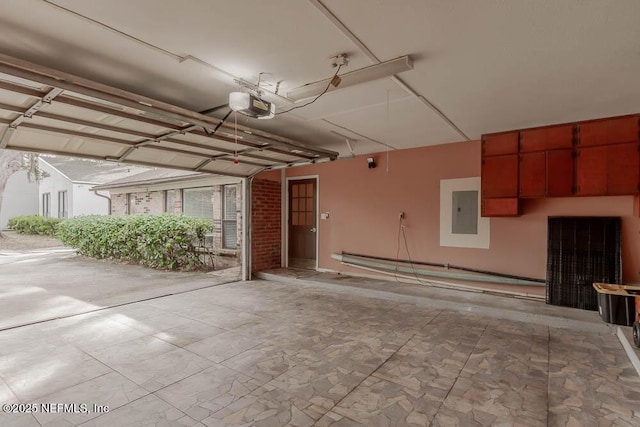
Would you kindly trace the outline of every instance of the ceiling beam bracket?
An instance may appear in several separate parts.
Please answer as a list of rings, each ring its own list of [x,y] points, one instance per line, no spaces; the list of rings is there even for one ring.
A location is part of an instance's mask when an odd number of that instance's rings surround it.
[[[19,116],[11,122],[3,134],[0,140],[0,149],[5,149],[16,130],[25,119],[30,118],[43,108],[50,104],[54,98],[63,92],[63,90],[58,88],[54,88],[36,102]]]
[[[0,141],[0,149],[5,149],[7,146],[17,127],[11,126],[6,129],[5,130]]]
[[[205,159],[197,165],[196,166],[193,170],[198,172],[203,168],[210,163],[216,159]]]

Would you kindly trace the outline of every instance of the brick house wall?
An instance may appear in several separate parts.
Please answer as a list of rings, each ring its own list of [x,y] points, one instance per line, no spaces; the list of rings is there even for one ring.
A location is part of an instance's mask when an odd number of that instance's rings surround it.
[[[123,193],[119,194],[111,194],[111,208],[110,215],[123,215],[127,214],[127,194]]]
[[[182,193],[181,188],[171,190],[128,193],[121,193],[111,194],[111,215],[139,214],[158,214],[165,213],[182,214]],[[222,199],[223,185],[214,185],[212,198],[213,210],[212,215],[214,228],[213,235],[213,243],[215,250],[214,262],[216,269],[234,267],[240,265],[240,253],[242,246],[242,197],[241,184],[236,184],[236,197],[237,245],[237,249],[223,249],[222,230]],[[171,196],[172,192],[174,200],[173,206],[166,206],[167,197]],[[131,200],[131,206],[128,205]]]
[[[252,184],[252,237],[251,241],[252,251],[252,272],[281,267],[281,183],[276,181],[261,179],[255,179]]]
[[[165,200],[164,192],[160,191],[151,191],[153,192],[135,193],[130,194],[129,201],[130,204],[129,209],[129,214],[145,214],[160,213],[164,212]]]

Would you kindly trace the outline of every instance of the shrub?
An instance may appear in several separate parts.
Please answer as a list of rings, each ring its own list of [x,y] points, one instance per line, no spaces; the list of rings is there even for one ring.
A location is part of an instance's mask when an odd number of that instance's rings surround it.
[[[10,218],[8,221],[8,227],[22,234],[54,236],[58,225],[64,220],[57,218],[46,218],[35,215],[29,216],[21,216]]]
[[[64,244],[76,248],[79,254],[100,259],[105,258],[132,262],[153,268],[168,269],[192,269],[203,264],[195,248],[195,243],[204,238],[205,234],[213,228],[210,222],[195,218],[178,215],[162,214],[160,215],[94,216],[79,217],[67,220],[58,227],[57,235]]]

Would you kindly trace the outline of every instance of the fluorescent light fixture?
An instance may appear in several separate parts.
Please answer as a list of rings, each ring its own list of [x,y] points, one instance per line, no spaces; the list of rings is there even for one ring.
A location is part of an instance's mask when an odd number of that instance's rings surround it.
[[[341,81],[339,88],[343,88],[375,80],[395,75],[395,74],[413,69],[413,61],[410,56],[404,56],[396,59],[383,62],[356,70],[340,75]],[[314,97],[322,93],[329,84],[331,77],[317,82],[308,84],[291,90],[287,94],[287,98],[297,102],[298,101]],[[336,90],[336,86],[330,85],[327,92]]]

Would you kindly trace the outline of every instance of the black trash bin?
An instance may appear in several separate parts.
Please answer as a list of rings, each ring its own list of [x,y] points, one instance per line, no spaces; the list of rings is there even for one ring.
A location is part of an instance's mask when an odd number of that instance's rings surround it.
[[[594,283],[593,286],[596,289],[598,298],[598,310],[601,317],[605,322],[623,326],[632,326],[635,319],[635,300],[634,296],[628,294],[623,285],[619,285],[598,283]]]

